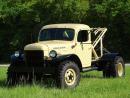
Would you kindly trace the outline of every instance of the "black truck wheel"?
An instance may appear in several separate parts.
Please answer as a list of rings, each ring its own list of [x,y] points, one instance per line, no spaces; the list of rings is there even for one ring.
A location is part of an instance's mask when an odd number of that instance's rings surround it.
[[[32,75],[29,73],[27,73],[15,72],[11,70],[11,67],[9,67],[7,73],[7,79],[6,83],[8,86],[12,86],[16,85],[20,83],[31,83],[32,81]],[[11,64],[10,66],[12,66]]]
[[[57,76],[58,74],[57,78],[56,82],[57,82],[58,87],[63,88],[72,88],[76,87],[79,83],[80,79],[80,71],[76,63],[72,61],[63,61],[58,67],[58,71]]]
[[[31,74],[27,73],[20,73],[12,72],[8,72],[7,75],[7,85],[9,86],[13,86],[19,84],[21,84],[32,83],[33,79]]]
[[[125,74],[125,65],[122,57],[120,56],[116,56],[113,61],[108,61],[106,66],[105,67],[103,71],[103,76],[106,77],[123,77]]]
[[[7,72],[7,79],[6,83],[8,86],[12,86],[16,85],[18,81],[17,80],[17,74],[14,72]]]

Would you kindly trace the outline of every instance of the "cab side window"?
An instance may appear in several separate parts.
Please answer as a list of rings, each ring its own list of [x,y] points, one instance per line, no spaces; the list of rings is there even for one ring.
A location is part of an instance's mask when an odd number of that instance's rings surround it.
[[[77,40],[79,41],[77,42],[84,42],[88,41],[88,34],[87,30],[81,30],[82,31],[79,31]]]

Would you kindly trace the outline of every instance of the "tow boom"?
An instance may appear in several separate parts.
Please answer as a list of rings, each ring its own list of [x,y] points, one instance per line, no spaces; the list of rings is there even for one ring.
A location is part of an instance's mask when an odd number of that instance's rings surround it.
[[[95,40],[94,41],[92,45],[92,52],[94,56],[94,59],[97,59],[103,56],[103,51],[108,52],[110,52],[108,50],[103,47],[103,39],[105,34],[107,30],[107,28],[91,28],[91,33],[94,33],[96,37],[97,34],[99,34]],[[98,44],[99,42],[100,44],[100,56],[98,56],[96,51],[95,48]]]

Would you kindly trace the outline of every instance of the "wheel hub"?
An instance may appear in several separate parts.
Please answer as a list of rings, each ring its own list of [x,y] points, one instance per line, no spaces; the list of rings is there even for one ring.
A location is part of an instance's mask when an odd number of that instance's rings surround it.
[[[118,63],[117,66],[118,74],[120,78],[123,74],[123,67],[122,63]]]
[[[67,71],[66,69],[65,76],[65,81],[67,85],[73,85],[75,82],[76,78],[76,74],[74,70],[72,69],[68,69]]]

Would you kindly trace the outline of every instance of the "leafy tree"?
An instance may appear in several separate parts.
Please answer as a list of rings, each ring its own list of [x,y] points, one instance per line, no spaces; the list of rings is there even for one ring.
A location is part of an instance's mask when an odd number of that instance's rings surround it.
[[[113,51],[117,51],[127,56],[127,60],[130,55],[129,51],[130,47],[127,42],[129,42],[130,38],[130,7],[130,1],[128,0],[0,0],[0,42],[3,42],[3,44],[0,44],[0,60],[9,60],[9,55],[13,53],[13,51],[23,49],[24,46],[29,43],[36,42],[37,40],[38,33],[40,29],[43,25],[55,23],[84,23],[89,25],[92,27],[97,27],[99,26],[108,28],[108,32],[104,40],[105,42],[105,46],[109,49]]]
[[[90,6],[89,13],[89,17],[88,17],[90,25],[97,26],[107,27],[108,28],[108,32],[105,39],[105,43],[106,47],[112,51],[116,51],[124,55],[127,55],[125,54],[126,52],[128,53],[127,56],[125,56],[127,60],[130,55],[128,48],[130,48],[126,42],[130,40],[130,31],[129,27],[130,21],[129,23],[130,17],[130,2],[126,0],[100,0],[97,2],[93,2],[97,0],[89,0],[91,1]]]

